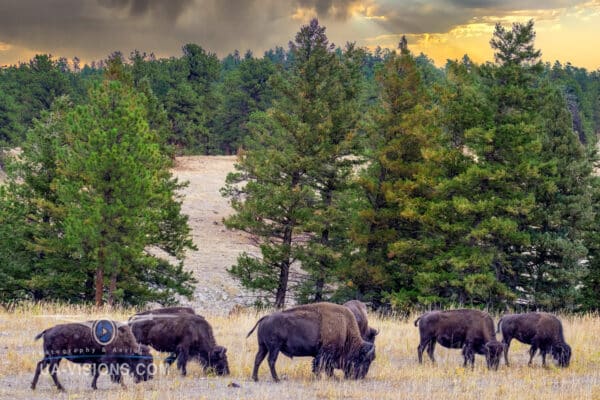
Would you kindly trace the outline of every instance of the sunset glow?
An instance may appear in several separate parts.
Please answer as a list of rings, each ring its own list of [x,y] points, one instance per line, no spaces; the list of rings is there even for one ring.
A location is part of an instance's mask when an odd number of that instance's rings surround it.
[[[424,2],[417,0],[261,0],[257,1],[177,0],[166,2],[159,0],[100,0],[85,2],[74,0],[57,0],[49,3],[32,0],[7,0],[0,3],[0,65],[27,61],[34,53],[45,53],[88,61],[101,59],[117,49],[126,54],[135,49],[154,51],[158,57],[177,56],[184,43],[196,43],[222,57],[236,49],[242,52],[250,48],[257,55],[274,46],[286,46],[300,25],[317,16],[326,28],[332,43],[342,45],[349,41],[372,49],[378,46],[395,49],[401,36],[406,35],[411,50],[416,54],[423,52],[439,65],[467,54],[479,63],[493,59],[489,42],[495,23],[507,24],[534,19],[537,33],[536,46],[542,50],[544,61],[553,62],[557,60],[594,70],[600,68],[600,53],[590,49],[590,45],[600,32],[600,1],[555,0],[543,2],[527,1],[439,0]]]

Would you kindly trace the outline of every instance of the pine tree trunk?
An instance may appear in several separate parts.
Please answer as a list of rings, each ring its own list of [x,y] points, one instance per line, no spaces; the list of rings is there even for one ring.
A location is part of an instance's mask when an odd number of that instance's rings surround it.
[[[287,287],[289,275],[289,269],[290,267],[289,260],[281,262],[281,268],[279,280],[279,284],[277,290],[275,301],[275,306],[278,310],[284,308],[285,304],[285,300],[287,291]]]
[[[280,271],[278,286],[275,299],[275,307],[279,309],[283,308],[285,305],[285,300],[287,292],[290,264],[293,233],[293,228],[296,222],[292,217],[285,227],[282,246],[287,249],[285,256],[281,261],[280,266],[281,270]],[[292,189],[298,186],[300,179],[300,172],[295,172],[292,177],[291,185]]]
[[[286,253],[285,258],[280,262],[281,267],[277,291],[275,301],[275,307],[279,309],[283,308],[285,305],[285,300],[286,296],[289,277],[290,261],[290,256],[292,237],[292,223],[285,227],[284,236],[282,246],[286,246],[288,250]]]
[[[95,285],[95,303],[96,307],[101,307],[103,304],[104,277],[104,264],[105,260],[104,253],[104,247],[102,242],[98,254],[98,265],[96,270]]]
[[[117,278],[117,274],[118,273],[114,272],[111,274],[110,281],[108,295],[108,303],[111,307],[114,306],[114,300],[115,302],[114,295],[115,290],[116,292]]]
[[[319,269],[317,273],[317,277],[315,285],[315,301],[323,301],[323,296],[325,281],[326,271],[329,266],[327,262],[326,258],[322,257],[319,261]],[[325,205],[324,209],[326,210],[330,208],[332,202],[333,190],[334,190],[331,183],[327,187],[327,189],[322,195],[325,201],[324,204]],[[327,222],[326,226],[321,233],[320,243],[324,248],[328,248],[330,244],[329,241],[329,225]]]
[[[101,307],[103,304],[103,299],[102,301],[103,293],[104,284],[103,286],[104,277],[104,273],[102,265],[98,266],[96,270],[95,281],[95,303],[96,307]]]

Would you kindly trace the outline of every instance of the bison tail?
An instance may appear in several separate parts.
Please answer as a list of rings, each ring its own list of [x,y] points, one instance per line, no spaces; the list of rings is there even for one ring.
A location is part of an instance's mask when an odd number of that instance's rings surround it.
[[[246,337],[247,338],[252,334],[257,327],[262,321],[262,320],[267,317],[265,316],[261,318],[256,322],[256,323],[253,328],[249,331]]]
[[[43,331],[36,336],[35,336],[34,340],[36,340],[36,341],[43,337],[47,330],[47,329]]]
[[[421,318],[421,316],[420,316],[414,321],[414,325],[415,327],[418,326],[418,322]]]

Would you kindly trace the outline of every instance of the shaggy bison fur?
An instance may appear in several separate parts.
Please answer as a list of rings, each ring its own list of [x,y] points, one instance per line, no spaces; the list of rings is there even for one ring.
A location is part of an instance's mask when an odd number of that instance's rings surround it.
[[[190,314],[194,315],[196,314],[193,308],[189,307],[176,306],[174,307],[168,307],[149,310],[137,313],[129,318],[129,322],[134,319],[137,319],[143,316],[167,314],[167,315],[172,314],[176,315],[179,314]]]
[[[375,345],[362,339],[355,317],[349,309],[343,306],[330,303],[317,303],[295,307],[284,311],[276,312],[261,318],[247,335],[248,338],[258,326],[258,351],[256,355],[252,377],[256,382],[258,378],[258,368],[268,354],[268,362],[273,380],[280,381],[274,366],[280,352],[289,357],[300,356],[307,356],[314,357],[312,367],[313,372],[319,377],[321,370],[325,370],[328,376],[332,376],[334,368],[343,369],[345,378],[360,379],[365,377],[372,362],[375,358]]]
[[[496,340],[493,320],[487,313],[477,310],[460,309],[462,310],[436,311],[429,312],[419,317],[415,322],[415,326],[419,326],[420,342],[418,349],[418,361],[422,364],[422,354],[426,347],[431,360],[435,363],[434,350],[436,342],[445,347],[455,349],[462,348],[465,367],[469,361],[474,368],[474,353],[485,355],[488,368],[493,369],[498,368],[504,345]]]
[[[229,375],[228,361],[225,347],[217,345],[210,325],[202,316],[185,313],[177,313],[170,315],[156,315],[152,314],[143,318],[134,318],[129,321],[133,333],[139,342],[151,346],[159,352],[169,352],[174,354],[177,359],[177,366],[184,376],[187,372],[186,365],[190,357],[198,360],[205,370],[212,367],[217,375]]]
[[[110,344],[102,345],[94,339],[92,331],[93,321],[85,323],[74,323],[57,325],[42,332],[36,336],[34,340],[43,339],[44,358],[38,362],[31,386],[32,390],[36,388],[39,376],[43,369],[49,367],[50,374],[58,390],[65,390],[57,378],[57,369],[62,358],[78,364],[91,364],[93,377],[91,387],[95,390],[101,367],[107,368],[112,381],[119,383],[122,379],[121,371],[124,366],[134,378],[136,383],[147,380],[152,378],[153,369],[150,365],[154,362],[147,346],[139,345],[128,326],[115,323],[117,330],[116,336]]]
[[[530,356],[529,365],[531,365],[534,356],[538,349],[542,357],[542,366],[546,365],[546,355],[549,351],[560,367],[568,367],[570,362],[571,354],[571,347],[565,342],[563,334],[563,328],[560,320],[555,316],[547,313],[537,312],[531,312],[522,314],[512,314],[503,316],[498,323],[498,332],[502,332],[503,338],[502,340],[505,345],[504,354],[505,361],[508,366],[508,351],[512,339],[515,339],[523,343],[531,345],[529,352]]]
[[[376,337],[379,332],[375,329],[368,326],[367,310],[366,305],[362,302],[358,300],[351,300],[343,304],[346,307],[353,313],[357,322],[361,335],[363,339],[369,342],[374,343]]]

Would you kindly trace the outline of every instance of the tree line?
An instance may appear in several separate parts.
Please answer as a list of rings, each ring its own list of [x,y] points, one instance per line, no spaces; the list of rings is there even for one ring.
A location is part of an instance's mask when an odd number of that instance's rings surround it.
[[[397,50],[368,50],[349,44],[341,48],[329,43],[324,28],[315,20],[302,27],[287,49],[279,47],[266,52],[262,58],[235,52],[222,59],[194,44],[184,45],[182,56],[162,59],[135,50],[127,59],[118,52],[91,66],[39,54],[28,63],[0,69],[0,140],[5,147],[22,147],[18,160],[2,159],[10,177],[0,190],[1,300],[56,298],[70,301],[173,302],[177,295],[190,295],[194,282],[181,263],[174,265],[148,249],[157,248],[182,261],[184,249],[194,247],[177,192],[181,185],[167,172],[175,154],[238,154],[237,171],[229,176],[222,191],[236,212],[224,222],[229,228],[247,231],[258,244],[260,256],[243,253],[229,271],[258,296],[257,303],[284,306],[291,295],[299,302],[356,298],[402,312],[415,308],[460,305],[580,310],[597,309],[600,278],[597,199],[598,180],[594,174],[596,137],[600,127],[600,74],[569,65],[541,63],[532,21],[507,28],[497,25],[490,43],[495,53],[495,62],[475,63],[466,56],[438,68],[424,54],[414,56],[403,38]]]

